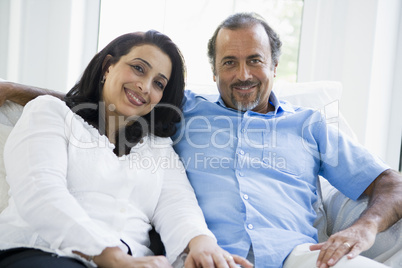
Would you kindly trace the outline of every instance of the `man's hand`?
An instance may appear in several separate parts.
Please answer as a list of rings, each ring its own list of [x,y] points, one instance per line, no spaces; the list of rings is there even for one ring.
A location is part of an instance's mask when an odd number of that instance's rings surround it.
[[[196,268],[194,267],[212,268],[216,267],[223,268],[238,268],[237,264],[239,264],[246,268],[250,268],[254,266],[250,262],[243,258],[239,256],[230,254],[218,246],[214,240],[210,237],[201,235],[196,237],[191,240],[188,247],[189,251],[185,263],[185,268]]]
[[[11,82],[0,81],[0,106],[3,105],[6,99],[24,106],[28,102],[38,96],[47,94],[63,99],[65,95],[64,93],[56,91],[39,88],[25,85]]]
[[[317,262],[317,267],[326,268],[335,265],[345,254],[350,259],[355,257],[362,252],[370,248],[374,243],[377,233],[384,231],[402,218],[402,177],[400,173],[389,169],[381,173],[371,184],[364,193],[370,197],[368,205],[366,209],[352,226],[331,236],[326,242],[311,246],[309,250],[321,250]]]
[[[139,257],[135,258],[127,254],[117,247],[112,247],[104,249],[101,254],[93,257],[93,261],[101,268],[160,268],[172,268],[168,261],[166,257],[162,256]],[[77,251],[72,252],[88,260],[91,258],[83,253]]]
[[[377,232],[376,228],[371,228],[368,226],[364,227],[363,225],[354,225],[346,229],[336,233],[329,238],[326,242],[310,246],[310,250],[320,250],[317,262],[317,267],[322,268],[326,268],[334,265],[345,255],[347,255],[347,258],[351,259],[357,256],[362,252],[369,249],[374,243]]]
[[[11,91],[10,87],[10,83],[6,82],[1,82],[0,80],[0,106],[4,104],[5,101],[11,98],[12,89]]]

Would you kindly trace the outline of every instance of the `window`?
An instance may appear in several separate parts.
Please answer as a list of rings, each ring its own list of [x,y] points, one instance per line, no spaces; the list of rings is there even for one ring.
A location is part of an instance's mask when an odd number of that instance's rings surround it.
[[[303,0],[222,0],[218,1],[212,0],[197,1],[177,0],[155,0],[145,1],[123,0],[101,0],[99,43],[98,50],[102,49],[106,44],[119,35],[129,32],[155,29],[168,35],[180,48],[184,56],[187,67],[187,88],[204,93],[216,93],[216,87],[213,81],[211,69],[207,57],[207,42],[220,22],[232,13],[241,12],[256,12],[265,18],[270,25],[278,32],[283,43],[282,53],[278,69],[277,81],[282,80],[296,83],[297,65],[303,4]]]
[[[399,172],[402,172],[402,139],[401,137],[401,142],[400,157],[399,168]]]

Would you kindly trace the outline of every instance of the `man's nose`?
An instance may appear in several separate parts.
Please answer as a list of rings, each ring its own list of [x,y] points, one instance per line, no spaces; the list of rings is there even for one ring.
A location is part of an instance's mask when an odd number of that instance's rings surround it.
[[[251,78],[252,76],[249,67],[246,63],[241,63],[240,65],[239,63],[237,78],[242,81],[245,81]]]

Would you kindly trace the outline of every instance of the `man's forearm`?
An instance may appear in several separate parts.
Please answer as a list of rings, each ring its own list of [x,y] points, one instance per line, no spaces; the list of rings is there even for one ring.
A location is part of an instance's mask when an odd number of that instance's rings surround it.
[[[51,95],[63,99],[66,94],[52,90],[49,90],[25,85],[11,82],[0,82],[0,106],[4,101],[9,100],[15,102],[21,105],[24,105],[31,100],[41,95]]]
[[[393,170],[389,169],[380,174],[372,184],[366,191],[365,193],[369,195],[370,199],[367,208],[356,223],[358,224],[373,225],[377,230],[377,232],[381,232],[385,230],[402,218],[402,178],[401,174]]]
[[[369,249],[374,243],[377,233],[381,232],[387,229],[402,218],[402,176],[398,172],[391,170],[386,170],[378,176],[370,186],[366,189],[365,194],[370,195],[369,203],[366,209],[355,223],[351,226],[330,236],[330,238],[325,242],[310,246],[310,250],[321,250],[317,262],[317,267],[323,268],[327,268],[336,264],[343,256],[347,254],[349,258],[354,258],[362,252]]]

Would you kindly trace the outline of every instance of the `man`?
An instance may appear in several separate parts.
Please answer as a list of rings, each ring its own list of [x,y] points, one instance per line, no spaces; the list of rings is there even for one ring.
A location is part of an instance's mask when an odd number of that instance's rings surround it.
[[[231,253],[246,257],[258,267],[320,267],[332,266],[339,261],[339,267],[383,267],[383,265],[356,255],[371,247],[377,233],[386,229],[402,217],[402,180],[401,176],[326,124],[320,113],[307,109],[295,107],[288,103],[279,101],[271,91],[278,64],[281,43],[275,32],[256,14],[235,14],[224,21],[217,29],[209,42],[209,55],[215,80],[220,94],[219,100],[214,103],[187,91],[184,109],[184,119],[174,139],[175,148],[181,157],[209,227],[217,237],[219,245]],[[310,245],[317,243],[317,232],[313,226],[316,215],[312,205],[317,199],[317,175],[322,175],[347,196],[356,200],[362,193],[371,196],[368,208],[352,226],[330,237],[328,241],[322,244]],[[32,90],[22,95],[37,94]]]
[[[182,158],[209,227],[216,235],[221,246],[230,252],[254,259],[256,267],[279,267],[291,251],[298,245],[306,243],[315,243],[316,235],[313,225],[315,215],[311,206],[316,199],[317,176],[322,175],[349,197],[356,199],[364,192],[372,197],[370,207],[353,226],[331,237],[328,242],[310,247],[321,250],[317,263],[318,268],[334,264],[346,253],[351,259],[373,244],[376,233],[385,229],[401,218],[401,177],[371,156],[362,148],[352,143],[325,124],[319,113],[293,107],[287,103],[279,102],[271,91],[278,64],[281,42],[273,30],[260,18],[252,14],[237,14],[225,20],[217,29],[209,42],[208,53],[220,95],[218,102],[210,103],[195,95],[187,92],[187,102],[184,108],[184,118],[181,138],[174,147]],[[395,195],[389,196],[389,186],[393,189]]]

